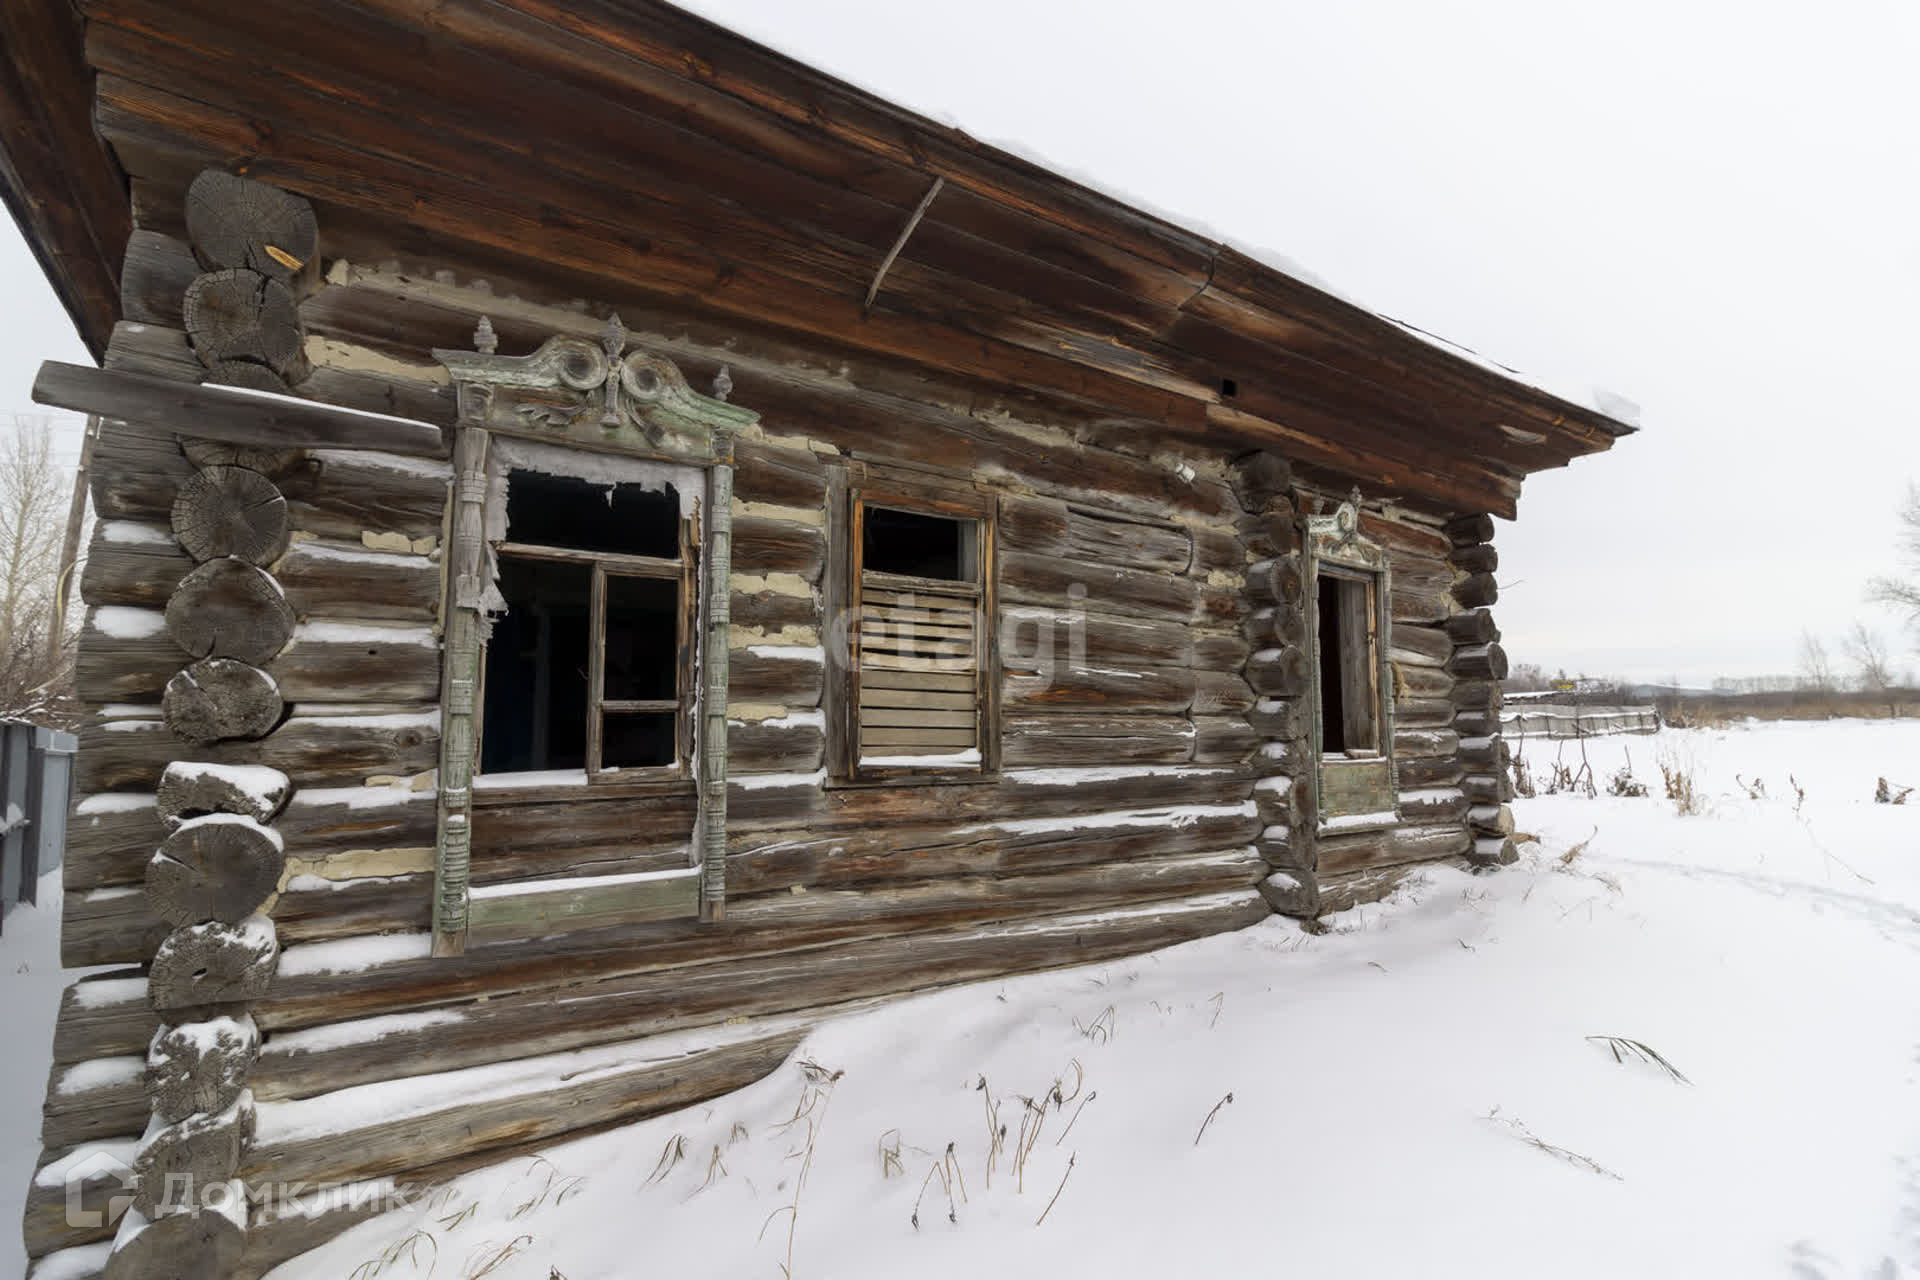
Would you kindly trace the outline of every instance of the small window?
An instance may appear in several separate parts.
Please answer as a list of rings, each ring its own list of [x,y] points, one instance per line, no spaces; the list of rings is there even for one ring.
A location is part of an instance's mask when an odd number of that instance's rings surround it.
[[[962,503],[933,496],[866,491],[852,494],[849,569],[850,694],[845,727],[852,751],[851,776],[866,779],[937,772],[977,774],[987,767],[986,700],[991,628],[984,623],[990,586],[984,569],[989,557],[991,524],[986,503]]]
[[[1320,702],[1321,751],[1328,755],[1374,755],[1381,751],[1381,720],[1375,581],[1372,575],[1348,575],[1323,567],[1317,581],[1318,629],[1318,686]]]
[[[696,537],[674,482],[617,483],[516,467],[505,474],[504,537],[495,542],[498,589],[506,610],[495,619],[484,657],[479,771],[488,775],[585,770],[590,780],[686,774],[691,754],[692,643],[695,609]]]

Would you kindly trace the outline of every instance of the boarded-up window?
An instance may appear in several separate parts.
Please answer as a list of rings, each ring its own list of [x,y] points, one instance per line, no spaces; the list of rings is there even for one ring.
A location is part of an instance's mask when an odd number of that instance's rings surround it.
[[[990,764],[987,682],[992,670],[989,617],[992,532],[989,503],[969,493],[869,488],[852,490],[847,529],[847,704],[843,724],[851,755],[849,775],[864,779],[931,773],[977,774]]]
[[[590,780],[685,775],[692,756],[693,660],[698,539],[692,509],[676,479],[639,475],[631,481],[512,467],[496,478],[496,582],[505,610],[495,618],[484,657],[479,771],[484,775],[584,770]]]
[[[1378,753],[1382,718],[1377,627],[1376,580],[1371,574],[1347,574],[1330,567],[1322,567],[1317,580],[1319,720],[1323,753]]]

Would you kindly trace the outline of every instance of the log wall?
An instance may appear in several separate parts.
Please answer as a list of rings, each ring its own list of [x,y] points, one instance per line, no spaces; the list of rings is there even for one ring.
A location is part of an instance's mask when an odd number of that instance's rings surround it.
[[[285,710],[246,740],[182,741],[175,676],[194,659],[169,628],[167,610],[196,564],[173,529],[180,491],[217,461],[167,431],[106,423],[91,476],[99,522],[82,582],[81,696],[87,700],[66,869],[65,962],[131,966],[70,988],[60,1014],[45,1116],[43,1168],[96,1147],[132,1150],[151,1114],[148,1052],[173,1015],[152,1003],[155,952],[175,928],[140,886],[170,827],[161,785],[173,761],[266,765],[287,775],[291,796],[270,820],[284,860],[262,908],[279,949],[277,966],[245,1011],[259,1039],[245,1071],[258,1131],[236,1168],[240,1177],[354,1181],[391,1173],[429,1181],[542,1136],[609,1123],[733,1087],[774,1065],[814,1018],[854,1003],[948,982],[1088,961],[1358,900],[1405,863],[1500,854],[1501,815],[1477,799],[1499,783],[1495,639],[1474,621],[1479,526],[1370,504],[1364,531],[1391,548],[1400,824],[1388,831],[1314,838],[1297,516],[1340,486],[1233,447],[1162,441],[1148,426],[984,403],[892,367],[830,364],[801,337],[717,328],[699,317],[626,313],[639,342],[670,357],[698,387],[727,367],[734,401],[762,414],[738,448],[734,496],[726,918],[588,929],[436,959],[430,953],[446,463],[367,451],[295,449],[245,458],[283,499],[287,536],[259,568],[284,592],[286,641],[255,663]],[[830,478],[847,465],[914,466],[977,486],[994,503],[1000,771],[945,785],[835,785],[826,760]],[[553,331],[596,336],[606,304],[566,307],[507,280],[398,272],[334,255],[292,283],[300,359],[246,357],[318,400],[449,424],[453,404],[432,346],[465,347],[485,314],[506,351],[528,350]],[[685,865],[692,796],[494,803],[476,791],[472,882],[643,872]],[[149,193],[129,253],[109,367],[192,381],[212,373],[186,323],[184,288],[201,273],[170,200]],[[535,1081],[564,1061],[616,1066],[595,1089],[487,1118],[459,1101],[468,1073],[514,1061]],[[445,1104],[414,1118],[375,1115],[316,1134],[308,1115],[354,1116],[368,1085],[410,1074],[440,1076]],[[346,1213],[302,1222],[256,1213],[242,1246],[254,1271],[350,1223]],[[66,1225],[58,1181],[41,1178],[28,1208],[27,1239],[34,1257],[106,1236]],[[648,1071],[646,1046],[679,1035],[698,1051],[672,1081]]]

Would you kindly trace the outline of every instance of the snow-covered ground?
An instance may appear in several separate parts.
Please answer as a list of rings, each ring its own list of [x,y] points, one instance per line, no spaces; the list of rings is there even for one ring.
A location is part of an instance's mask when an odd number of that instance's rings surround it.
[[[1695,1277],[1920,1278],[1920,795],[1903,807],[1871,803],[1876,776],[1920,784],[1920,722],[1845,721],[1667,733],[1587,744],[1604,793],[1516,801],[1520,828],[1537,836],[1516,867],[1486,875],[1427,869],[1384,902],[1335,917],[1319,935],[1282,920],[1134,959],[930,994],[820,1027],[775,1075],[736,1094],[481,1172],[279,1269],[276,1280],[381,1280],[433,1276],[584,1280],[643,1276],[853,1278],[1020,1276]],[[1684,818],[1662,797],[1659,758],[1692,768],[1706,811]],[[1609,798],[1603,782],[1628,755],[1652,798]],[[1599,1035],[1639,1041],[1684,1075],[1606,1046]],[[1537,776],[1555,753],[1578,763],[1578,743],[1527,745]]]

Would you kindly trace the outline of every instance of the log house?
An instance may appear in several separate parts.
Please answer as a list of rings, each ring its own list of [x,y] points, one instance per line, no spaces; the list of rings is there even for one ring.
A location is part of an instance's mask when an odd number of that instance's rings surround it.
[[[1492,516],[1513,517],[1524,476],[1606,448],[1632,430],[1249,258],[659,3],[340,0],[24,0],[0,10],[0,190],[101,368],[46,365],[35,397],[98,417],[78,684],[86,706],[66,862],[65,963],[120,966],[68,988],[57,1026],[25,1244],[68,1276],[256,1275],[366,1216],[381,1178],[425,1187],[538,1144],[718,1094],[771,1070],[819,1017],[919,988],[1119,956],[1288,914],[1307,918],[1381,895],[1412,865],[1512,860]],[[233,1194],[170,1201],[168,1176]]]

